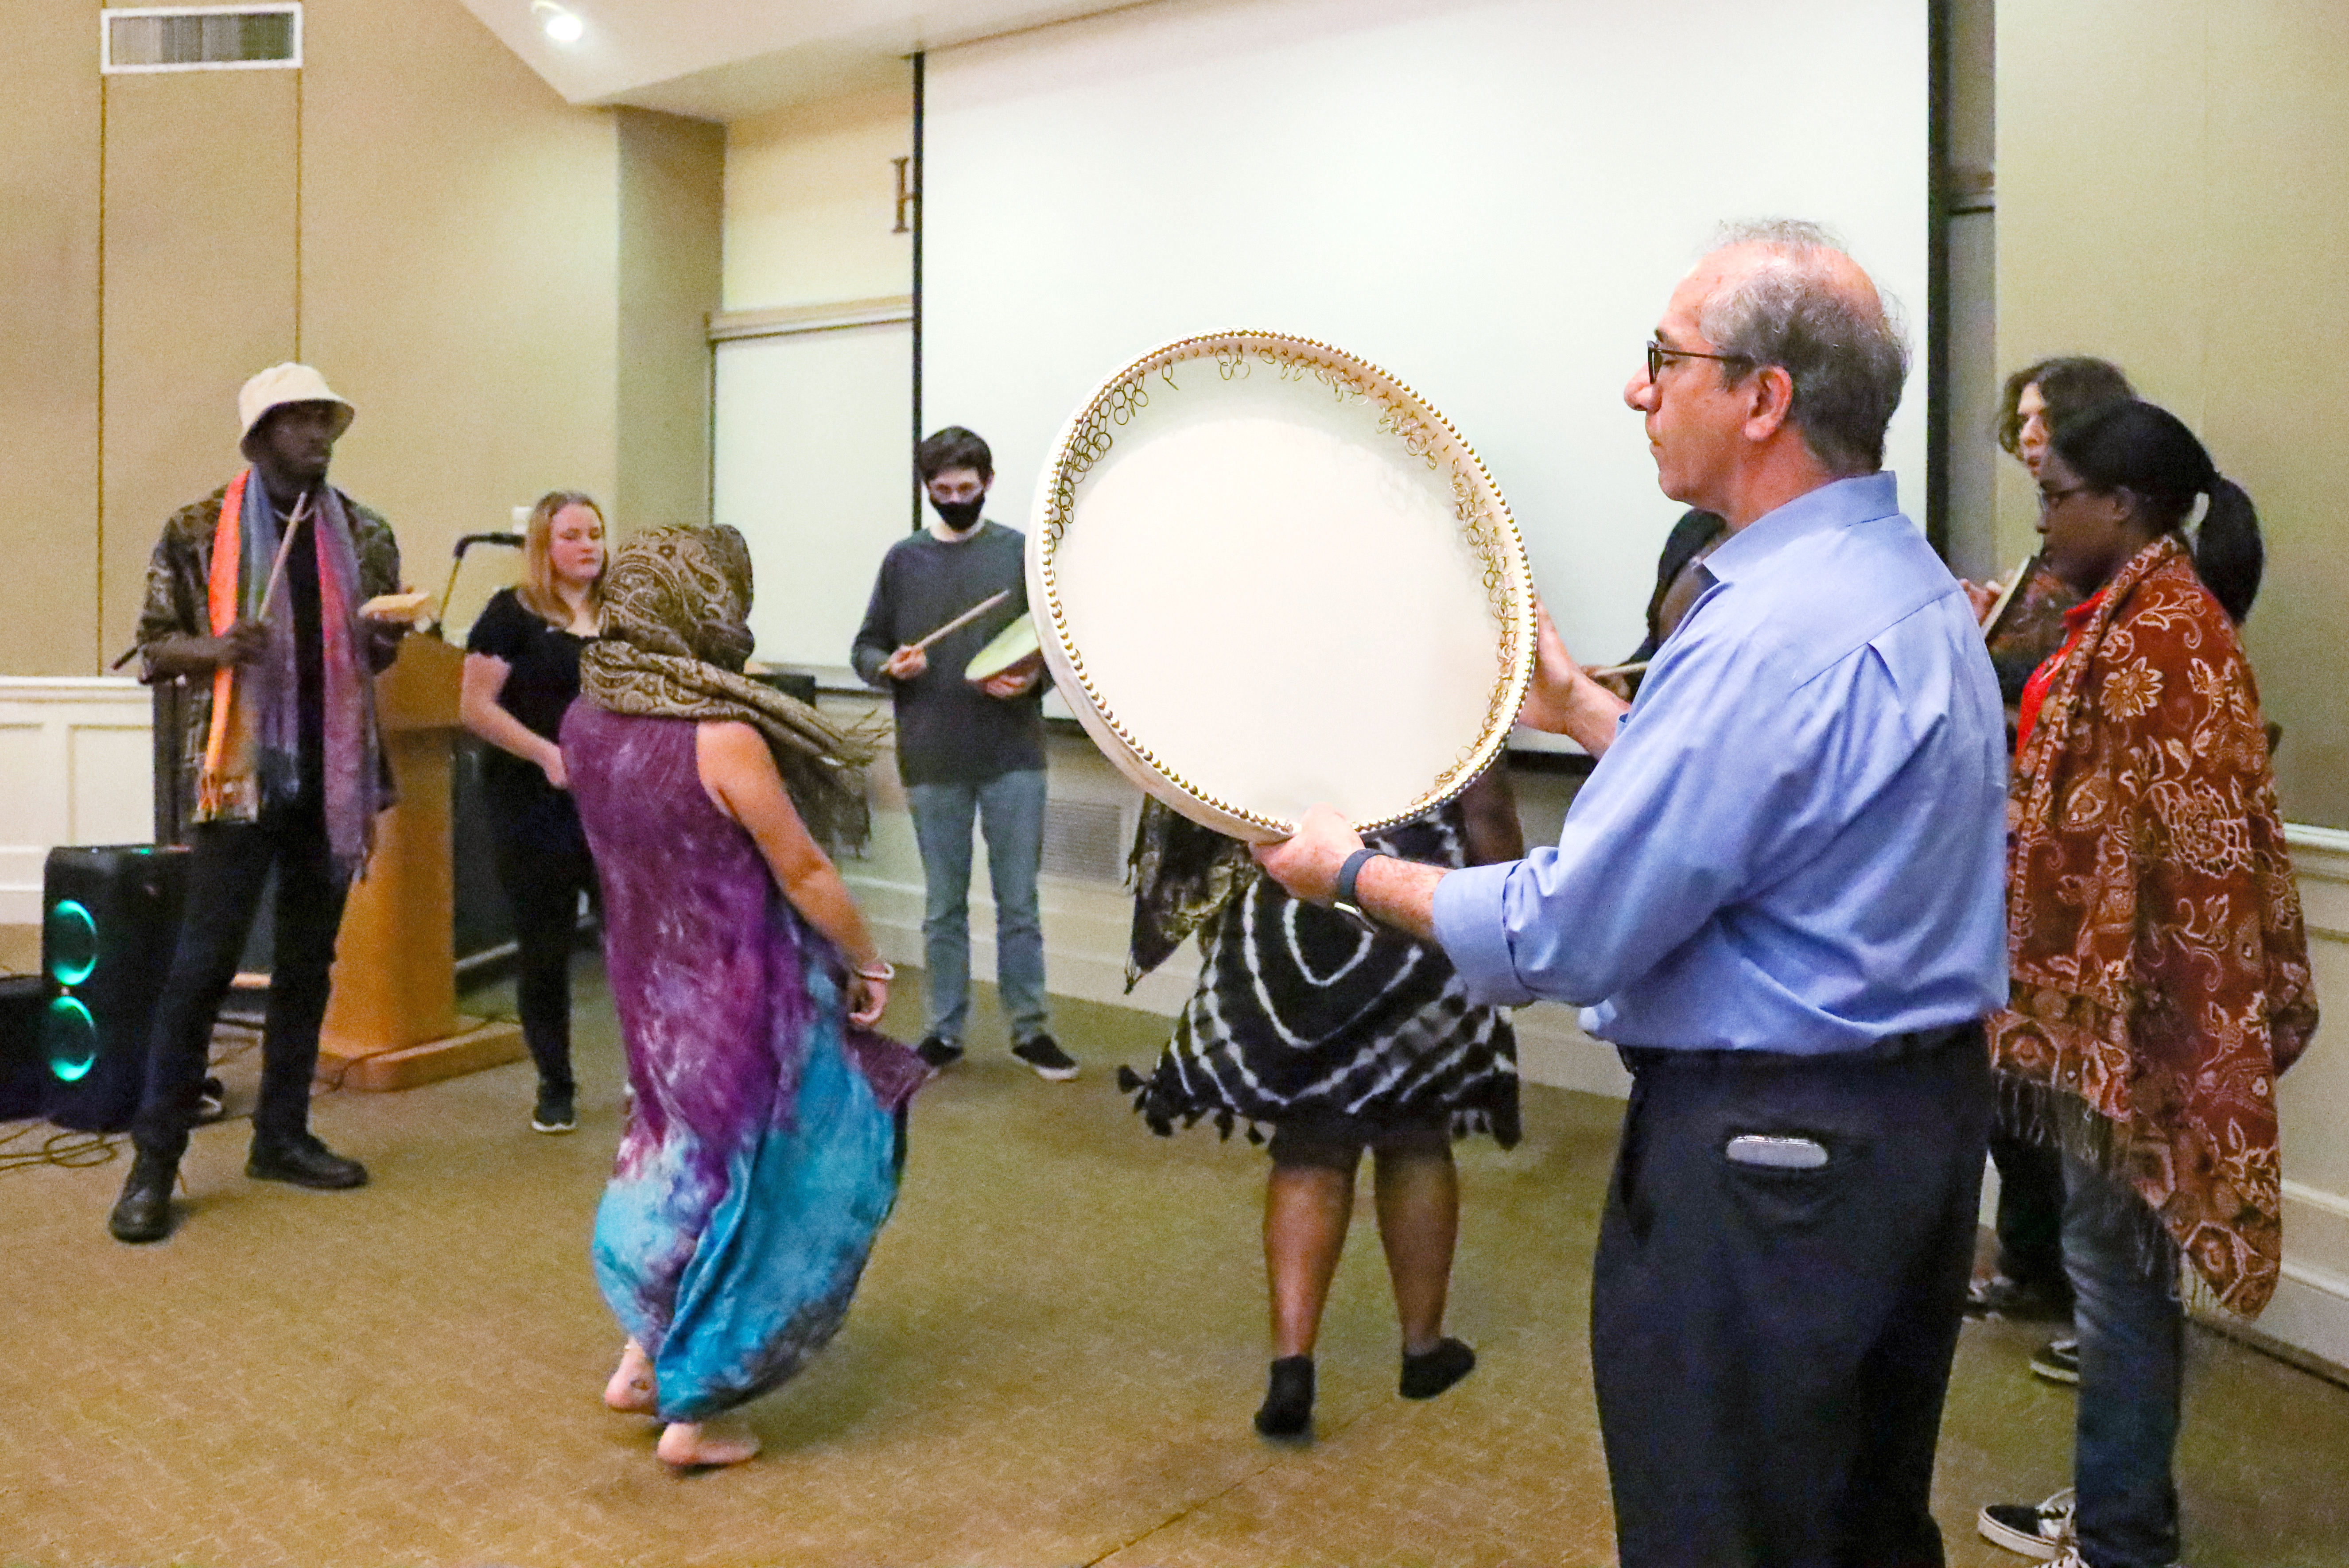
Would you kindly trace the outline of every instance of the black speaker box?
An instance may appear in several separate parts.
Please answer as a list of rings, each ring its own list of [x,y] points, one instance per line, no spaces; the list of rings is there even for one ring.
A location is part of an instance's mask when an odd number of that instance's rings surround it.
[[[136,1112],[144,1078],[150,1029],[174,950],[191,851],[179,846],[57,847],[49,852],[45,873],[43,963],[50,991],[43,1015],[40,1052],[47,1068],[46,1113],[58,1126],[90,1131],[126,1131]]]
[[[0,1121],[41,1116],[47,1072],[40,1050],[41,1023],[48,988],[42,975],[0,975]]]

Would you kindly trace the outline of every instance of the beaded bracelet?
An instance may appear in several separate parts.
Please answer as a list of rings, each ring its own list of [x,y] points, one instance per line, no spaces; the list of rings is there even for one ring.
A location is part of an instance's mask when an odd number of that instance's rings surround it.
[[[876,968],[858,967],[855,972],[858,976],[868,980],[885,983],[895,979],[896,972],[893,964],[884,959]]]

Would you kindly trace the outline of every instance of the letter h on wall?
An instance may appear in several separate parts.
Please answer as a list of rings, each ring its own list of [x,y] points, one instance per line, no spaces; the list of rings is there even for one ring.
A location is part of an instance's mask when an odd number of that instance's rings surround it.
[[[900,157],[892,160],[895,173],[896,185],[894,233],[906,233],[911,232],[907,218],[908,207],[919,202],[919,191],[909,188],[908,174],[910,157]]]

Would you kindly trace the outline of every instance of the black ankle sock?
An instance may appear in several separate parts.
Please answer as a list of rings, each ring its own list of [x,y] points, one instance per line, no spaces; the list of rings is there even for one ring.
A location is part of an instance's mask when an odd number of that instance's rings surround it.
[[[1445,1391],[1473,1371],[1476,1359],[1473,1350],[1458,1339],[1445,1337],[1429,1351],[1414,1354],[1407,1352],[1402,1355],[1399,1390],[1403,1398],[1417,1399],[1431,1398]]]
[[[1294,1356],[1276,1359],[1270,1364],[1266,1400],[1254,1418],[1255,1429],[1267,1438],[1288,1438],[1302,1435],[1309,1429],[1314,1396],[1314,1364],[1311,1356]]]

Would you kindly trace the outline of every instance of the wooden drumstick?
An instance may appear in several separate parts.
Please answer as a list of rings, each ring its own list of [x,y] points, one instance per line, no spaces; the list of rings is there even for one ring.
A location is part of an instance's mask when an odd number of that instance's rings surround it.
[[[981,602],[936,628],[908,646],[914,651],[920,651],[971,622],[1009,598],[1011,592],[1008,588]]]
[[[306,507],[307,496],[305,492],[297,499],[294,511],[285,528],[255,619],[265,622],[269,618],[277,590],[285,576],[291,548]]]
[[[1630,663],[1586,669],[1584,673],[1593,678],[1623,677],[1644,674],[1649,667],[1650,661],[1643,660]]]

